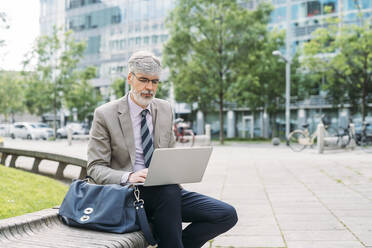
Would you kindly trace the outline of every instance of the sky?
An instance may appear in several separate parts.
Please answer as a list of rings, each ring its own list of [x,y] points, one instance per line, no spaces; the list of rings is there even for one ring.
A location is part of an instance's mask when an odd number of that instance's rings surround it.
[[[22,63],[24,56],[32,47],[32,45],[39,34],[39,24],[40,0],[0,0],[0,12],[5,12],[7,16],[10,27],[8,30],[0,29],[0,40],[4,39],[6,43],[4,47],[0,47],[0,70],[22,70]]]

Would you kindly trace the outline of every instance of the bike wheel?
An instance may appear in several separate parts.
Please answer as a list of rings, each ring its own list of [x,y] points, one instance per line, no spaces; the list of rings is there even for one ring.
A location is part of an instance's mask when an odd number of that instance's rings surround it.
[[[305,148],[309,141],[308,139],[302,131],[295,131],[291,133],[290,133],[288,137],[288,144],[293,151],[297,152],[301,151]]]
[[[341,135],[343,136],[339,136],[337,142],[338,147],[344,148],[350,144],[351,139],[350,135]]]

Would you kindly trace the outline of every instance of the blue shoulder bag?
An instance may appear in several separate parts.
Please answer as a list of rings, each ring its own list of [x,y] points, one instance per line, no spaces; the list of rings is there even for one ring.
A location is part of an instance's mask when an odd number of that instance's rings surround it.
[[[59,209],[59,215],[64,223],[70,226],[78,227],[114,233],[127,233],[142,230],[146,240],[151,245],[156,245],[149,226],[144,207],[144,202],[140,197],[140,192],[135,185],[122,186],[113,184],[105,185],[90,184],[85,180],[74,180],[71,185]]]

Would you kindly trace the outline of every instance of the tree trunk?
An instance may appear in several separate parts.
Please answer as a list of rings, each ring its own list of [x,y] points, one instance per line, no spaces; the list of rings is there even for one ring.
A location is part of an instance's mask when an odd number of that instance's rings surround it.
[[[57,130],[56,117],[57,119],[57,107],[56,90],[54,90],[53,106],[54,117],[53,121],[54,137],[55,138],[56,138]]]
[[[221,90],[219,94],[219,109],[220,125],[220,144],[224,144],[224,129],[223,131],[224,126],[224,122],[223,109],[223,91]]]
[[[362,122],[366,121],[365,120],[366,114],[366,104],[367,88],[367,83],[368,82],[364,81],[363,86],[362,101]]]
[[[276,122],[276,114],[272,114],[271,116],[270,114],[270,118],[272,133],[271,138],[277,137],[277,133]]]
[[[367,60],[369,58],[365,57],[364,64],[364,72],[365,72],[363,84],[362,89],[362,123],[363,121],[364,123],[367,112],[366,109],[367,105],[366,100],[367,96],[368,82],[368,75],[367,69],[368,71]]]

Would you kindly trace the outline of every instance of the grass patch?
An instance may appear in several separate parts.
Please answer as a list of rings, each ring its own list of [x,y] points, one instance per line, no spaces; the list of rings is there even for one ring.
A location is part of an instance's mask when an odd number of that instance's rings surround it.
[[[60,205],[68,189],[68,186],[53,179],[17,169],[6,167],[0,164],[0,219],[7,218],[33,212],[58,205]]]

